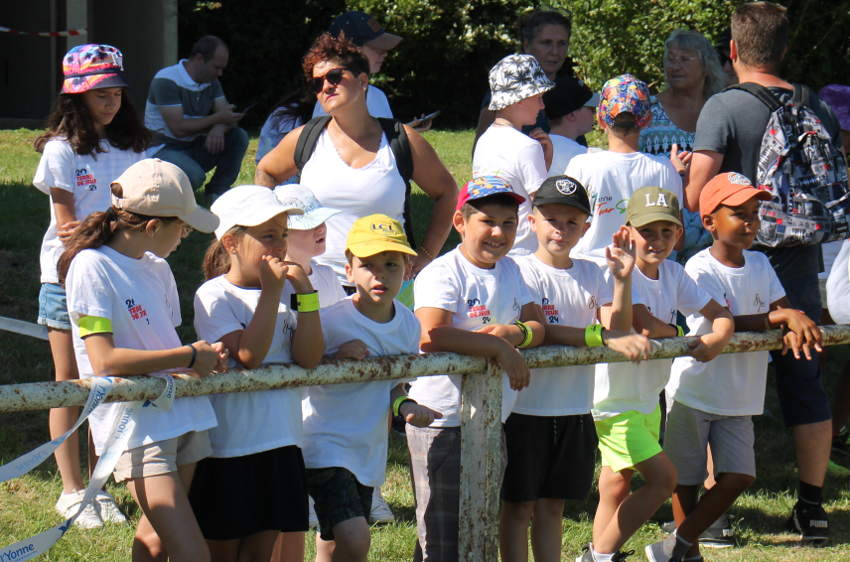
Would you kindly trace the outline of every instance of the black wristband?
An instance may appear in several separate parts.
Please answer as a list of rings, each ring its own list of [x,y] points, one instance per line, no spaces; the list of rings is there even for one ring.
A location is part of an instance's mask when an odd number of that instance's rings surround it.
[[[197,355],[197,351],[192,344],[187,344],[188,348],[189,346],[191,350],[191,358],[187,368],[191,369],[194,365],[196,361]]]

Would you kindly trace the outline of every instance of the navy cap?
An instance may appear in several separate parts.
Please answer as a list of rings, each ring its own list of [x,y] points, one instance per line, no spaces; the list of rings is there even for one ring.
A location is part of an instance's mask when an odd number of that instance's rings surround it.
[[[596,108],[600,98],[599,94],[594,92],[580,80],[571,76],[563,76],[555,79],[555,87],[544,94],[543,99],[545,107],[544,111],[548,119],[556,119],[573,112],[584,106]]]
[[[348,40],[360,47],[367,43],[376,48],[388,51],[394,48],[401,41],[403,37],[386,32],[374,18],[362,11],[348,11],[336,17],[331,23],[329,29],[330,33],[336,37],[342,32]]]

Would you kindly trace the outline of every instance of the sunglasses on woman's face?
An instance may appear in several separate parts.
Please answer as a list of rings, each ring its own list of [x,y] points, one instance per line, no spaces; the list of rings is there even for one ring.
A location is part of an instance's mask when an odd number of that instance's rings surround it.
[[[311,89],[316,94],[320,93],[324,87],[325,80],[333,86],[339,85],[343,79],[344,75],[342,74],[348,69],[341,67],[330,70],[322,76],[313,77],[310,82]]]

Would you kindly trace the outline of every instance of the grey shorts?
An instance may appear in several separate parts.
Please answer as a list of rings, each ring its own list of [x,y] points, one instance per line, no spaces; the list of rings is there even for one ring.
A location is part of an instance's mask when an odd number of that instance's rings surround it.
[[[212,452],[208,430],[190,432],[174,438],[145,445],[127,450],[119,458],[113,472],[114,480],[119,483],[125,480],[157,476],[177,471],[180,466],[195,463],[209,456]]]
[[[706,477],[707,445],[711,446],[715,474],[732,473],[756,476],[753,423],[750,416],[729,416],[714,414],[695,409],[674,401],[667,415],[664,450],[678,471],[678,484],[686,486],[700,485]]]

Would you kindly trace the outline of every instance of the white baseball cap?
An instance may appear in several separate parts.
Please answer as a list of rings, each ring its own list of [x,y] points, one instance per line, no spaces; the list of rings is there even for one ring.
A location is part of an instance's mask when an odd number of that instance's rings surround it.
[[[292,206],[303,211],[302,215],[297,216],[289,215],[288,227],[295,230],[312,230],[325,222],[331,217],[342,211],[322,206],[316,197],[308,187],[298,184],[281,184],[274,189],[274,193],[281,203],[287,206]]]
[[[219,240],[228,231],[235,226],[241,226],[250,227],[259,225],[282,213],[295,214],[303,214],[303,210],[296,206],[281,203],[269,187],[254,185],[240,185],[232,188],[220,196],[211,206],[211,211],[217,215],[220,221],[219,225],[215,230],[215,235]]]
[[[219,223],[218,218],[208,210],[197,205],[189,178],[177,165],[157,159],[150,158],[139,161],[127,168],[112,184],[120,186],[120,196],[113,193],[111,200],[115,208],[150,217],[174,217],[178,218],[196,230],[207,233],[213,231]]]

